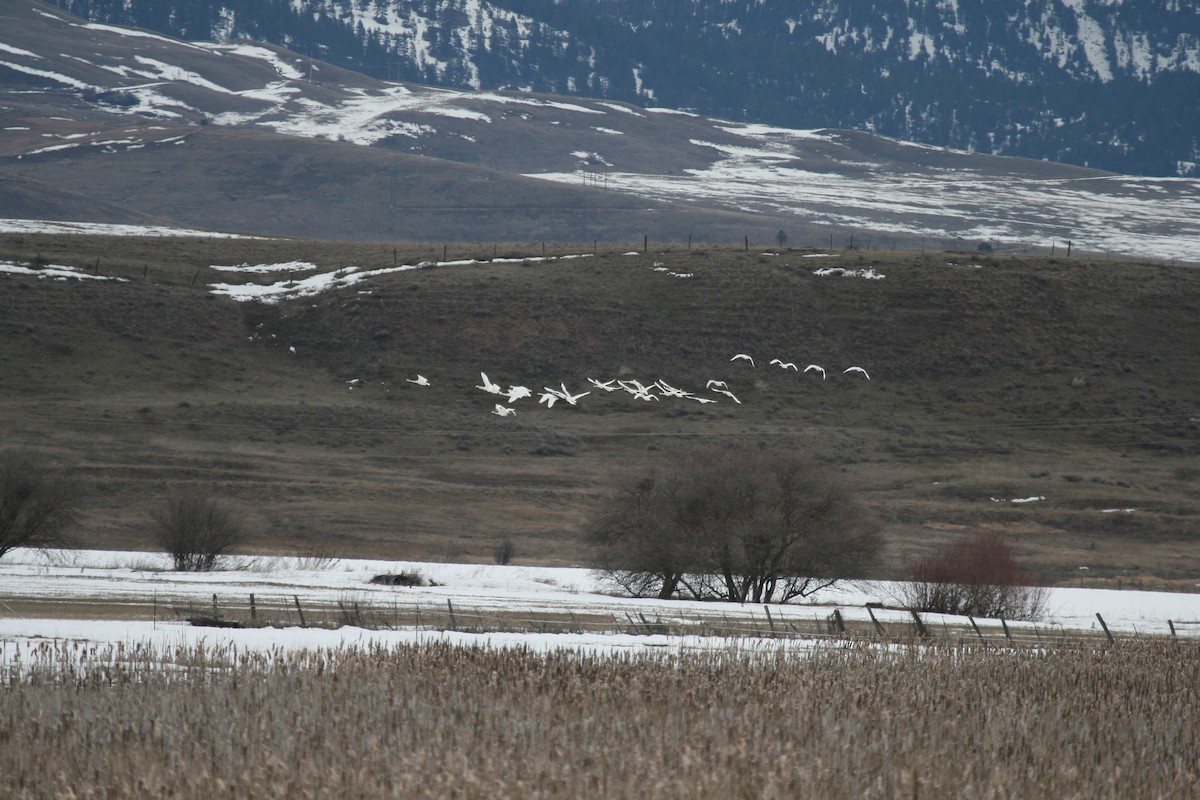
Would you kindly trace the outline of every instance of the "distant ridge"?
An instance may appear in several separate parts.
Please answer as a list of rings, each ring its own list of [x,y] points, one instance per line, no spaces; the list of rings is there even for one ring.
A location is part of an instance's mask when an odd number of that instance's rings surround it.
[[[1186,179],[1136,178],[1044,161],[981,155],[846,130],[802,130],[750,124],[608,101],[519,92],[465,92],[377,80],[259,42],[183,43],[157,33],[83,21],[45,3],[0,4],[0,217],[161,223],[196,228],[336,239],[468,241],[753,242],[872,248],[943,247],[1049,253],[1061,248],[1162,259],[1190,260],[1200,233],[1200,182]]]

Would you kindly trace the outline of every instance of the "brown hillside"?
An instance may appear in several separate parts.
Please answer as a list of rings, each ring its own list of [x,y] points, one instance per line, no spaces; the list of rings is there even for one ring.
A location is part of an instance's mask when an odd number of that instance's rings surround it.
[[[238,501],[254,525],[254,548],[278,553],[327,548],[343,555],[486,560],[498,540],[513,539],[518,562],[581,563],[577,531],[614,474],[637,469],[692,439],[787,443],[809,448],[839,470],[889,529],[888,575],[921,549],[974,530],[1000,530],[1048,581],[1190,586],[1200,579],[1195,559],[1198,354],[1186,344],[1200,337],[1200,273],[1192,268],[1069,259],[980,258],[973,254],[840,251],[818,259],[808,250],[759,251],[678,246],[641,253],[639,244],[604,247],[589,257],[541,261],[542,243],[447,247],[446,259],[515,259],[389,272],[351,286],[270,304],[242,303],[211,293],[209,284],[298,280],[350,266],[366,271],[443,260],[443,246],[289,240],[166,239],[7,235],[0,238],[0,260],[68,264],[128,281],[57,281],[0,273],[0,412],[6,443],[41,446],[79,469],[92,487],[83,539],[96,547],[147,546],[148,511],[172,488],[198,482]],[[586,383],[621,376],[705,393],[707,379],[724,379],[742,402],[638,401]],[[498,383],[592,391],[575,408],[518,400],[515,418],[490,414],[496,398],[476,389],[482,371]],[[299,259],[318,267],[291,275],[218,272],[211,265],[268,264]],[[828,380],[771,366],[771,358],[825,366]],[[882,279],[813,274],[827,267],[874,270]],[[548,255],[589,253],[590,245],[548,249]],[[739,351],[754,355],[757,367],[728,360]],[[851,364],[867,368],[871,380],[841,372]],[[420,372],[432,381],[428,389],[406,382]]]

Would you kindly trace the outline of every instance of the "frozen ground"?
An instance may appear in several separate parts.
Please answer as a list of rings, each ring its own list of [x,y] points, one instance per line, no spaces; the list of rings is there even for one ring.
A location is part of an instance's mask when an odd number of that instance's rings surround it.
[[[755,620],[767,624],[763,606],[624,598],[608,595],[588,569],[377,561],[344,559],[318,564],[287,557],[240,559],[230,569],[208,573],[173,573],[164,555],[138,552],[16,550],[0,561],[0,666],[42,642],[59,639],[99,645],[140,643],[159,646],[232,644],[250,650],[298,649],[440,641],[545,650],[562,648],[604,653],[670,649],[699,649],[728,646],[729,639],[700,636],[635,635],[605,631],[582,633],[468,633],[427,629],[375,630],[347,626],[334,630],[295,627],[231,629],[192,626],[165,613],[150,621],[30,618],[15,615],[6,599],[152,604],[159,610],[174,605],[206,606],[214,596],[244,600],[252,592],[261,604],[290,602],[296,596],[309,606],[356,602],[366,607],[443,610],[448,601],[462,613],[599,614],[621,619],[643,615],[650,620]],[[1047,617],[1036,625],[1040,631],[1099,631],[1098,612],[1113,633],[1169,635],[1169,619],[1181,636],[1200,636],[1200,594],[1058,588],[1050,589]],[[847,621],[869,621],[866,602],[892,602],[896,586],[885,582],[847,584],[823,591],[803,602],[770,607],[774,624],[826,618],[836,607]],[[392,587],[369,583],[372,576],[414,571],[438,585],[419,587]],[[873,613],[884,625],[909,622],[907,612],[878,608]],[[739,638],[739,647],[778,647],[778,640]],[[925,615],[926,625],[963,624],[964,619]],[[981,627],[997,632],[999,621],[977,620]],[[791,641],[785,646],[803,649],[804,641]],[[1009,623],[1009,627],[1028,628],[1029,623]]]

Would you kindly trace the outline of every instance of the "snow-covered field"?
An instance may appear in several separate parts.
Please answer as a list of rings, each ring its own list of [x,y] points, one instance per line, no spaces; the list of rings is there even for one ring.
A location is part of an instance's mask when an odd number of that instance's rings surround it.
[[[625,172],[618,168],[606,173],[606,188],[663,201],[705,202],[755,213],[790,214],[805,222],[879,232],[877,243],[892,234],[997,242],[1003,246],[1066,249],[1068,240],[1079,250],[1153,258],[1192,260],[1200,231],[1200,184],[1196,180],[1109,175],[1063,178],[1041,178],[1015,158],[1009,175],[966,168],[903,167],[900,162],[862,161],[849,170],[834,162],[815,168],[796,166],[805,155],[805,144],[815,140],[838,146],[840,132],[773,129],[762,126],[725,124],[720,129],[745,138],[741,146],[692,140],[720,154],[714,164],[673,175]],[[530,177],[579,184],[581,172],[535,174]]]
[[[756,621],[766,630],[767,613],[763,606],[628,598],[608,595],[595,575],[587,569],[339,559],[319,562],[291,557],[234,558],[227,569],[210,573],[176,573],[164,555],[144,552],[15,550],[0,561],[0,665],[42,641],[65,640],[104,645],[141,643],[162,646],[227,644],[250,650],[334,648],[357,645],[442,641],[498,647],[526,647],[534,650],[573,649],[599,653],[725,647],[730,640],[712,636],[635,635],[607,630],[579,633],[458,632],[433,629],[370,630],[349,625],[334,630],[311,627],[217,628],[192,626],[165,611],[171,605],[205,608],[216,594],[226,602],[243,602],[253,592],[261,605],[291,603],[295,597],[309,607],[356,603],[366,607],[445,611],[448,601],[460,614],[609,615],[615,620],[644,617],[656,621]],[[1046,618],[1035,624],[1038,632],[1098,632],[1100,614],[1113,634],[1170,635],[1169,620],[1179,636],[1200,636],[1200,594],[1058,588],[1050,589]],[[892,603],[897,586],[884,582],[862,582],[829,588],[801,602],[770,607],[773,624],[826,619],[836,607],[847,622],[869,621],[866,602]],[[158,610],[154,620],[28,618],[14,614],[7,601],[48,600],[47,606],[69,601],[150,606]],[[373,575],[416,572],[436,586],[395,587],[369,583]],[[875,617],[886,626],[911,623],[909,613],[893,609],[874,609]],[[924,614],[929,627],[964,624],[965,619]],[[739,647],[778,647],[782,640],[738,638]],[[1001,635],[999,620],[976,620],[984,631]],[[1009,623],[1009,627],[1028,630],[1032,623]],[[805,642],[793,640],[787,646],[803,649]]]
[[[35,234],[49,234],[53,235],[72,234],[104,236],[171,237],[192,237],[254,239],[265,238],[237,234],[182,228],[125,224],[97,223],[45,220],[17,219],[0,219],[0,233]]]

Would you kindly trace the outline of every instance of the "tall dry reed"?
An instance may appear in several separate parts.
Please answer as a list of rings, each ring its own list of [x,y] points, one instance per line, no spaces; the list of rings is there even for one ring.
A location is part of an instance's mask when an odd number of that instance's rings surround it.
[[[263,654],[211,649],[89,648],[65,643],[15,653],[7,645],[0,689],[0,795],[9,798],[410,798],[577,798],[590,797],[715,798],[1180,798],[1200,796],[1200,652],[1193,643],[1175,641],[1129,642],[1108,646],[1006,651],[971,647],[827,645],[808,655],[731,650],[700,655],[617,656],[484,650],[435,645],[344,651]]]

